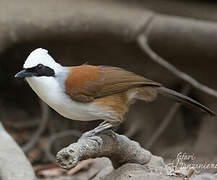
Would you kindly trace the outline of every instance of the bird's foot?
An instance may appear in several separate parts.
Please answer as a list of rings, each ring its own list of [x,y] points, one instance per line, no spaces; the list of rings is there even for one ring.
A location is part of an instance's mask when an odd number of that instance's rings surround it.
[[[82,134],[82,137],[86,138],[90,137],[95,136],[96,132],[94,129],[89,131],[88,131]]]
[[[103,143],[103,141],[101,137],[99,136],[94,135],[96,134],[95,130],[91,130],[91,131],[86,132],[78,139],[87,139],[87,138],[94,141],[98,143],[98,144],[100,147]]]

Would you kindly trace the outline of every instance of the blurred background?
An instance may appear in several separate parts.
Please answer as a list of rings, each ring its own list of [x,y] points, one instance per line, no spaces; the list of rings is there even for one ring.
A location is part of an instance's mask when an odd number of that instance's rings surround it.
[[[52,110],[41,104],[39,99],[25,81],[15,79],[14,75],[21,69],[25,60],[31,51],[39,47],[46,48],[56,61],[66,66],[75,65],[80,65],[86,62],[93,65],[107,65],[121,67],[163,84],[168,87],[184,93],[213,109],[217,112],[217,98],[193,87],[151,59],[148,53],[143,51],[138,42],[138,37],[143,34],[148,39],[148,43],[152,50],[182,71],[190,75],[200,82],[212,88],[217,90],[217,49],[217,5],[216,1],[192,0],[115,0],[111,1],[101,0],[73,0],[61,0],[32,1],[26,0],[14,1],[0,0],[0,120],[9,133],[24,149],[32,164],[36,165],[51,162],[54,154],[63,147],[72,143],[80,134],[93,128],[102,121],[90,122],[73,121],[62,117]],[[139,142],[143,147],[148,149],[154,154],[161,156],[168,162],[175,158],[179,152],[194,152],[200,160],[217,161],[217,146],[216,135],[217,119],[209,117],[199,112],[177,105],[166,98],[159,97],[157,101],[149,103],[139,102],[133,105],[130,111],[126,116],[125,121],[116,131],[121,134],[125,134],[130,138]],[[33,145],[28,144],[31,140],[35,138]]]

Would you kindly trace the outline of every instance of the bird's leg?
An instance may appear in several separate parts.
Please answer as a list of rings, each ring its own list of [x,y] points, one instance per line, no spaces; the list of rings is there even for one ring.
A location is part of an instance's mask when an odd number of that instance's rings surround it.
[[[94,129],[84,133],[81,138],[88,138],[92,139],[96,141],[100,144],[102,144],[102,141],[100,137],[94,135],[96,135],[96,134],[105,130],[116,126],[120,124],[120,121],[114,120],[107,120],[105,121],[104,121],[95,128]]]
[[[109,121],[106,120],[104,121],[98,125],[95,129],[96,129],[101,126],[107,123]]]
[[[122,121],[118,120],[108,119],[110,120],[106,120],[104,121],[95,128],[94,129],[84,133],[83,135],[87,137],[89,137],[93,136],[98,133],[105,130],[119,125],[121,122]]]
[[[87,137],[91,137],[98,133],[102,131],[110,128],[113,127],[112,124],[106,121],[105,121],[99,125],[95,128],[94,129],[84,133],[82,136]]]

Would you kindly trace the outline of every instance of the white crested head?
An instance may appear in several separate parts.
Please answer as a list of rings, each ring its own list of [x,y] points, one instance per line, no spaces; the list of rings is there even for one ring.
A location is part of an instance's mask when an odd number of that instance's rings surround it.
[[[53,69],[56,73],[61,67],[61,65],[55,62],[55,60],[49,55],[47,50],[46,49],[38,48],[36,49],[30,53],[30,54],[27,58],[23,66],[23,68],[31,68],[37,66],[39,64],[41,64],[48,67]]]

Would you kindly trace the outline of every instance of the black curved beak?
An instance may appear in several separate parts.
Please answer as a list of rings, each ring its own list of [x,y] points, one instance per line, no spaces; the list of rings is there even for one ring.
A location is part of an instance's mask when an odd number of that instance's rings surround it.
[[[33,76],[33,72],[31,72],[26,69],[23,70],[19,72],[15,75],[15,78],[19,78],[32,77]]]

